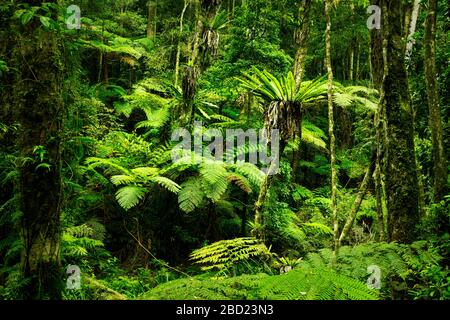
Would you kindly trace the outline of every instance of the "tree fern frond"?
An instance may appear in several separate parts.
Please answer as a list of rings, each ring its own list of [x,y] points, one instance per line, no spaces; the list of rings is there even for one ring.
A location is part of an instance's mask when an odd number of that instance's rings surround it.
[[[139,202],[144,196],[148,190],[147,189],[143,187],[133,186],[126,186],[119,189],[116,193],[116,198],[120,206],[126,210],[128,210],[137,205]]]
[[[130,184],[134,182],[135,182],[135,178],[133,176],[127,175],[116,175],[111,177],[111,181],[115,186],[122,185]]]
[[[181,210],[187,213],[194,211],[203,201],[205,195],[201,186],[200,179],[197,177],[192,178],[181,184],[180,189],[178,193],[178,202]]]
[[[236,173],[232,173],[228,175],[227,179],[231,182],[235,183],[239,188],[248,194],[252,193],[252,190],[251,185],[247,178],[240,174]]]
[[[219,200],[226,191],[228,187],[228,173],[223,164],[224,163],[208,162],[203,162],[200,167],[200,174],[202,181],[202,186],[206,196],[215,202]]]
[[[235,239],[219,241],[207,246],[192,252],[190,258],[194,263],[202,265],[202,270],[208,270],[216,268],[221,269],[228,268],[239,262],[258,256],[266,257],[271,255],[270,251],[264,244],[253,238],[235,238]]]
[[[151,177],[151,181],[156,183],[162,186],[171,192],[176,194],[177,193],[179,192],[180,188],[180,187],[177,183],[172,180],[161,176]]]

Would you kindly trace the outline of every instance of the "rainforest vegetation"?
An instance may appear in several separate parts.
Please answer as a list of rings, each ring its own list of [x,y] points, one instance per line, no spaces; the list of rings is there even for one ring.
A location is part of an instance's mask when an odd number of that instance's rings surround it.
[[[0,0],[0,300],[57,300],[167,300],[285,299],[444,300],[450,298],[450,181],[448,160],[450,152],[450,8],[447,0]],[[271,161],[261,161],[264,153]]]

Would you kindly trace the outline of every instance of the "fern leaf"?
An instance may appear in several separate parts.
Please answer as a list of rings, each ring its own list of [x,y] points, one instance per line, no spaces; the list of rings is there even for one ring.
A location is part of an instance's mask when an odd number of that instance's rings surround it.
[[[126,210],[128,210],[137,205],[142,198],[143,198],[145,194],[148,190],[146,188],[135,186],[125,186],[117,191],[116,196],[116,198],[120,206]]]

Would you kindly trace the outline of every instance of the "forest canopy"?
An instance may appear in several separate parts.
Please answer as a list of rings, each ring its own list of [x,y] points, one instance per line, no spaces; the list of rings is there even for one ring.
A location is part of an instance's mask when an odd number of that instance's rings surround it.
[[[0,1],[0,300],[445,300],[450,298],[450,177],[449,173],[450,135],[450,4],[444,0],[70,0]]]

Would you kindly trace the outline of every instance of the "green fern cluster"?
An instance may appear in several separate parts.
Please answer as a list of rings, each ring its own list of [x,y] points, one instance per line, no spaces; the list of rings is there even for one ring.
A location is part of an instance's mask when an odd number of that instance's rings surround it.
[[[244,275],[237,277],[209,277],[203,276],[175,280],[158,286],[143,295],[139,299],[158,300],[265,300],[335,300],[339,299],[360,300],[377,300],[378,296],[376,290],[369,289],[366,284],[338,273],[330,269],[320,269],[300,268],[281,275],[270,276],[266,274]]]
[[[262,280],[259,289],[259,294],[263,299],[292,300],[373,300],[377,299],[377,294],[375,290],[369,289],[365,283],[339,273],[329,268],[320,268],[322,269],[300,267],[289,272],[278,276],[272,276]]]
[[[97,248],[101,248],[104,246],[103,241],[97,238],[103,237],[104,227],[97,225],[99,224],[89,225],[88,223],[77,226],[70,227],[65,229],[62,235],[61,242],[62,254],[65,259],[75,259],[84,257],[88,256],[89,250],[93,250]]]
[[[432,266],[438,265],[441,258],[439,254],[425,241],[418,241],[409,245],[393,243],[371,243],[361,244],[353,247],[345,246],[340,249],[337,265],[339,272],[345,275],[364,281],[369,277],[367,269],[370,265],[375,265],[379,267],[381,271],[382,293],[389,295],[393,285],[397,289],[405,289],[408,284],[409,280],[419,276],[420,272]],[[315,253],[309,253],[302,263],[302,266],[319,269],[327,267],[332,259],[333,252],[329,249],[323,249]]]
[[[224,240],[216,242],[210,245],[194,251],[189,258],[195,263],[201,265],[203,270],[217,269],[221,270],[230,268],[237,263],[255,258],[261,258],[266,259],[271,257],[271,252],[265,245],[265,244],[253,238],[237,238],[229,240]]]

